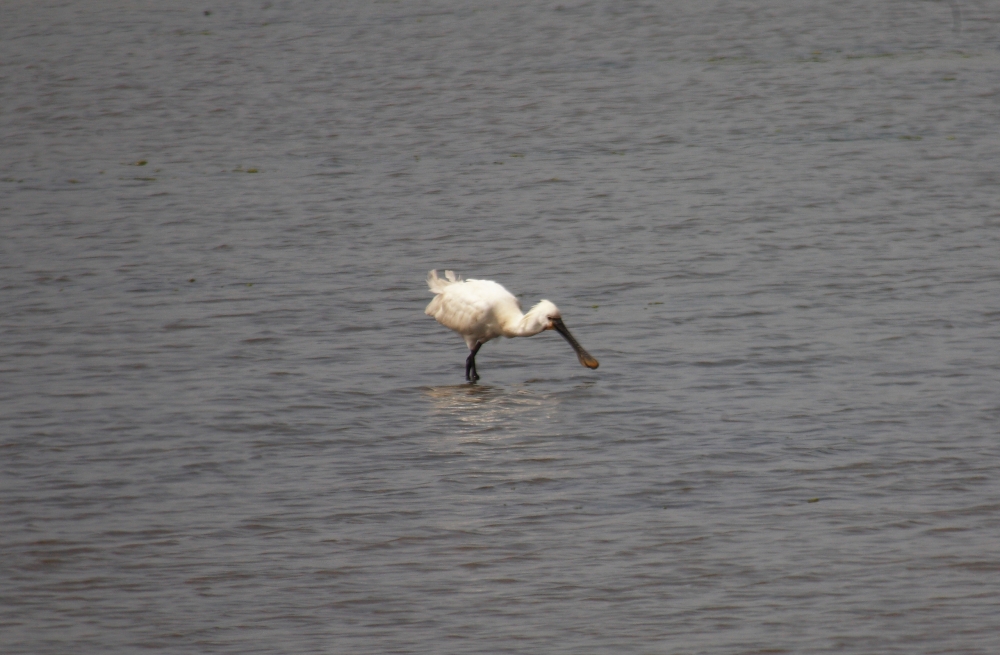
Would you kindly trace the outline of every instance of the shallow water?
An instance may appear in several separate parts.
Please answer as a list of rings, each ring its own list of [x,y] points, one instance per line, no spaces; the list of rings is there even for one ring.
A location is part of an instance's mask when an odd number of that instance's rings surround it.
[[[1000,197],[997,193],[999,12],[989,3],[803,3],[537,4],[246,2],[223,5],[95,3],[6,6],[0,26],[0,329],[0,644],[4,653],[126,652],[465,653],[1000,653],[1000,444]],[[550,298],[601,368],[587,371],[555,334],[488,343],[477,356],[481,384],[463,384],[463,340],[423,315],[430,268],[500,281],[527,304]]]

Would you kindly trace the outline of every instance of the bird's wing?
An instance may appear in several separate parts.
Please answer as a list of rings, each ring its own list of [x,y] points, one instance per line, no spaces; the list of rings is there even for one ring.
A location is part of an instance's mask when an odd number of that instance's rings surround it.
[[[474,285],[467,282],[448,285],[429,304],[425,313],[433,317],[443,325],[460,333],[467,334],[477,331],[487,318],[491,307],[489,300],[478,293]]]

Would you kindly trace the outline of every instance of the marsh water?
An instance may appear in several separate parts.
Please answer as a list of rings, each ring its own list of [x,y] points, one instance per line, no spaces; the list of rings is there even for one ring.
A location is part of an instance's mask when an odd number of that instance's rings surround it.
[[[1000,9],[988,2],[337,2],[229,3],[4,3],[0,27],[0,651],[8,654],[209,653],[1000,653]],[[488,343],[478,354],[479,384],[465,384],[463,339],[423,315],[430,268],[499,281],[528,305],[549,298],[601,368],[586,370],[556,333]]]

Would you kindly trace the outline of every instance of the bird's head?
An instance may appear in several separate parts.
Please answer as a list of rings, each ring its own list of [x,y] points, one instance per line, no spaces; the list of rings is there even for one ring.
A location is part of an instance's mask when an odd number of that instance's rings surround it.
[[[544,325],[543,330],[556,330],[554,322],[561,319],[561,315],[560,311],[556,305],[550,301],[544,299],[532,308],[532,312],[536,314],[540,323]]]

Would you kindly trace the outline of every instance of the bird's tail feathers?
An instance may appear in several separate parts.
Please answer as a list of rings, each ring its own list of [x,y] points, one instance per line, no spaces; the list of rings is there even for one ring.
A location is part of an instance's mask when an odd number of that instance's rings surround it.
[[[445,278],[438,277],[436,270],[431,270],[427,277],[427,281],[429,288],[433,293],[438,294],[442,293],[446,287],[454,283],[462,281],[460,277],[456,276],[454,272],[450,270],[445,270]]]

